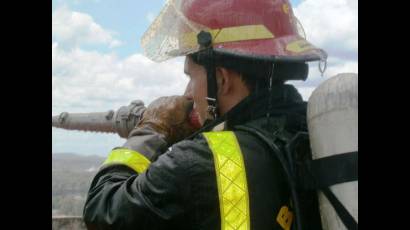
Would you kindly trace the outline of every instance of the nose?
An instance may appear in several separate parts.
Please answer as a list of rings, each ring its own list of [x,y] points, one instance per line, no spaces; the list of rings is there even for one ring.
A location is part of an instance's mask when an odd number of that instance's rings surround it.
[[[190,81],[186,87],[184,94],[184,96],[188,99],[193,100],[193,96]]]

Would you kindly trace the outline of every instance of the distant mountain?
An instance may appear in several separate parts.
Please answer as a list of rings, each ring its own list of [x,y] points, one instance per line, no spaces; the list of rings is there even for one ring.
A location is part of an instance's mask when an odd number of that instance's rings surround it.
[[[89,187],[93,178],[105,159],[105,158],[98,156],[86,156],[70,153],[52,153],[52,199],[53,215],[68,215],[81,216],[83,207]]]

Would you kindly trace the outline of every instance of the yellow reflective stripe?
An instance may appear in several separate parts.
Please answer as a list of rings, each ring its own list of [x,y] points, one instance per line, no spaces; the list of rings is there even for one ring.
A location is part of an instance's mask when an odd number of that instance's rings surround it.
[[[128,166],[137,172],[140,173],[144,172],[149,166],[151,162],[144,156],[141,154],[135,151],[127,149],[114,149],[110,154],[103,164],[103,165],[115,163],[118,164],[123,164]]]
[[[229,27],[216,30],[212,30],[211,34],[213,35],[213,39],[215,44],[226,42],[243,41],[247,40],[262,39],[272,38],[274,37],[272,33],[263,25],[245,25],[247,26]]]
[[[289,14],[289,5],[285,3],[285,4],[282,5],[283,12],[286,14]]]
[[[296,53],[298,53],[313,49],[314,47],[305,40],[297,40],[290,43],[286,46],[286,50]]]
[[[212,36],[213,44],[223,43],[227,42],[231,42],[242,41],[260,39],[267,39],[274,38],[274,35],[263,25],[244,25],[246,26],[227,27],[225,28],[209,30]],[[183,35],[181,41],[183,47],[193,47],[197,45],[197,33],[187,33]]]
[[[250,229],[249,197],[248,192],[245,167],[242,154],[237,139],[233,132],[229,131],[223,131],[219,132],[211,132],[203,133],[213,154],[218,190],[221,218],[221,230],[236,229]]]
[[[285,230],[290,230],[290,229],[292,222],[293,218],[293,214],[289,209],[287,206],[282,206],[280,210],[276,219],[280,226]]]

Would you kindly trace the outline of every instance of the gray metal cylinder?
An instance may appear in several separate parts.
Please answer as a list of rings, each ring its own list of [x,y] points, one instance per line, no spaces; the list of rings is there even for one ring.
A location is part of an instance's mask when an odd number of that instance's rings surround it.
[[[93,131],[100,132],[115,133],[116,131],[112,118],[114,111],[109,111],[107,112],[83,113],[70,113],[64,112],[57,116],[52,117],[52,126],[54,127],[72,130]]]
[[[317,87],[310,97],[308,104],[308,111],[307,118],[313,159],[317,159],[348,152],[358,151],[358,74],[339,74],[327,80]],[[354,218],[358,222],[358,181],[352,181],[331,186],[330,189]],[[329,229],[333,230],[346,229],[333,207],[321,191],[319,194],[319,201],[323,230]]]
[[[116,111],[111,110],[107,112],[79,113],[70,113],[64,112],[57,116],[52,116],[52,126],[69,130],[73,130],[97,132],[113,133],[117,133],[121,138],[127,138],[130,132],[135,126],[139,121],[145,109],[144,103],[140,100],[135,100],[128,106],[122,106]]]

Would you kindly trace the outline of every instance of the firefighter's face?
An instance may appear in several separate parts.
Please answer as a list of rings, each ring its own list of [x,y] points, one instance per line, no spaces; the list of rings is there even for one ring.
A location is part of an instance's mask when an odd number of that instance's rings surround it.
[[[207,110],[208,103],[205,98],[207,95],[207,84],[206,75],[207,77],[206,71],[204,67],[193,62],[191,58],[187,56],[185,60],[184,70],[185,74],[189,77],[189,81],[184,94],[187,97],[194,100],[194,108],[199,116],[199,120],[202,126],[208,115]]]

